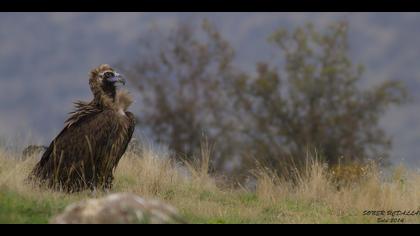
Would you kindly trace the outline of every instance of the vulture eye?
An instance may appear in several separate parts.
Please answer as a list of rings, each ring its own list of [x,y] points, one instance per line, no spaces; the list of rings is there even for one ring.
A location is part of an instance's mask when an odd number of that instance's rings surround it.
[[[114,73],[112,72],[105,72],[104,75],[105,80],[106,79],[110,78],[114,76]]]

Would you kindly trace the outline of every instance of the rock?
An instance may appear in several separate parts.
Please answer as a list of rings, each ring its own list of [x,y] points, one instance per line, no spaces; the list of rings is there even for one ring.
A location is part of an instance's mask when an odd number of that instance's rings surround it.
[[[164,224],[185,223],[181,218],[175,208],[155,200],[146,200],[133,194],[127,193],[115,193],[99,199],[90,199],[77,203],[71,204],[65,209],[63,213],[53,218],[50,222],[52,224]]]

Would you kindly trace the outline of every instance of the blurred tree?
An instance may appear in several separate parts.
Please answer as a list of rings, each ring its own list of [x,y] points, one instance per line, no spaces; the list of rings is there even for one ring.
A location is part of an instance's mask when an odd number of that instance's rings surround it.
[[[374,159],[386,162],[391,142],[379,124],[380,118],[391,105],[401,104],[407,97],[406,91],[400,82],[387,81],[369,89],[361,89],[362,66],[353,64],[348,55],[348,28],[345,22],[334,23],[323,33],[316,31],[313,26],[299,27],[292,32],[279,28],[269,39],[280,51],[281,55],[278,59],[279,68],[273,65],[273,61],[258,63],[256,77],[239,71],[233,65],[234,51],[214,26],[207,21],[203,21],[202,27],[198,29],[184,22],[166,34],[151,30],[139,43],[140,55],[124,69],[140,91],[141,100],[138,121],[143,130],[149,129],[151,137],[156,141],[168,144],[178,158],[194,158],[199,151],[204,136],[212,146],[213,170],[224,170],[226,166],[237,167],[237,176],[244,176],[248,170],[254,168],[257,161],[279,172],[288,171],[292,168],[303,166],[307,153],[316,150],[325,161],[332,165],[342,162],[364,161],[368,159]]]
[[[245,76],[236,81],[236,107],[245,111],[250,117],[242,132],[247,138],[246,152],[248,156],[278,170],[289,168],[291,163],[295,167],[299,167],[305,160],[307,153],[316,151],[330,166],[342,162],[364,161],[368,159],[374,159],[386,164],[391,141],[379,125],[379,120],[391,104],[400,104],[406,100],[407,94],[402,84],[395,81],[385,81],[374,88],[362,90],[359,82],[362,77],[362,65],[354,66],[348,55],[348,28],[346,22],[340,22],[332,25],[323,33],[317,32],[311,24],[298,28],[291,33],[283,29],[278,30],[268,39],[281,50],[284,69],[280,71],[268,63],[258,63],[256,79]]]
[[[222,139],[227,139],[233,123],[229,119],[229,102],[226,86],[229,79],[235,76],[235,71],[231,65],[234,54],[233,50],[209,21],[203,21],[202,26],[199,30],[187,22],[183,22],[166,35],[153,29],[140,40],[140,49],[141,55],[137,56],[135,62],[124,69],[139,90],[142,101],[138,118],[141,128],[149,128],[151,136],[155,141],[167,144],[171,150],[175,150],[175,157],[191,159],[199,152],[202,139],[206,137],[210,143],[219,146],[224,145]],[[224,152],[220,151],[214,152],[215,158],[214,166]]]

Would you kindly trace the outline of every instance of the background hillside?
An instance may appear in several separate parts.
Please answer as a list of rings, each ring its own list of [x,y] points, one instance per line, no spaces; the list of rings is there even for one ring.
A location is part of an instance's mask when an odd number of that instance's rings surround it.
[[[170,29],[180,21],[201,22],[202,18],[207,18],[216,25],[224,36],[237,51],[236,60],[238,67],[255,74],[255,62],[262,60],[270,60],[274,55],[266,41],[269,34],[279,27],[293,28],[309,21],[321,28],[336,20],[345,19],[350,22],[350,53],[353,60],[366,66],[366,73],[363,78],[363,85],[368,87],[387,79],[402,80],[407,84],[413,95],[414,102],[402,108],[397,108],[388,113],[381,122],[386,131],[393,137],[394,144],[391,156],[394,162],[404,161],[411,166],[418,163],[417,155],[420,151],[420,147],[417,143],[420,139],[420,115],[418,106],[419,98],[417,91],[420,87],[418,65],[420,50],[416,45],[420,37],[417,27],[420,22],[420,14],[411,13],[218,13],[22,13],[0,13],[0,136],[13,141],[15,136],[28,137],[29,132],[33,138],[18,142],[28,142],[48,143],[61,128],[68,112],[72,109],[72,102],[77,99],[90,99],[90,94],[87,84],[87,74],[90,69],[102,63],[114,64],[131,57],[136,50],[137,41],[152,26],[164,31]]]

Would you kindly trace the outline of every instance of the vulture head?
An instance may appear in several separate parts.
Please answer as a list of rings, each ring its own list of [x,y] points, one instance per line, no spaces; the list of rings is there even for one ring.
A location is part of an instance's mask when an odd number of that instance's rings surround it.
[[[95,97],[103,96],[107,96],[111,99],[115,100],[116,90],[116,85],[119,83],[125,85],[125,80],[123,77],[107,64],[103,64],[98,67],[92,70],[90,74],[89,84],[93,93]]]
[[[131,95],[127,92],[129,91],[117,90],[117,84],[121,84],[125,85],[125,79],[117,72],[107,64],[102,64],[90,72],[89,84],[92,92],[94,96],[94,103],[102,107],[106,107],[111,108],[121,113],[127,110],[133,101]]]

